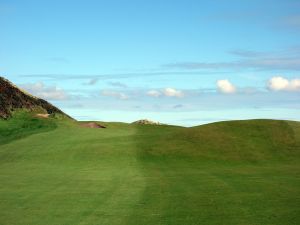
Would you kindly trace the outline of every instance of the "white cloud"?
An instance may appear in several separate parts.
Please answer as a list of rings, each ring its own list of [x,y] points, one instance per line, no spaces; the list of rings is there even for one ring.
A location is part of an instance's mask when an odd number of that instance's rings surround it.
[[[275,76],[277,77],[273,77],[268,81],[267,86],[268,89],[274,91],[300,91],[300,78],[295,79],[291,79],[289,80],[285,78],[280,76]]]
[[[120,92],[108,90],[104,90],[100,93],[104,96],[108,96],[117,98],[123,100],[125,100],[129,98],[126,94]]]
[[[162,96],[171,97],[175,97],[179,98],[184,97],[184,93],[182,91],[174,89],[175,88],[166,88],[162,90],[151,90],[147,92],[147,95],[153,97],[158,97]]]
[[[218,90],[222,93],[229,94],[231,94],[236,92],[236,88],[230,81],[225,79],[226,80],[218,80],[217,83]]]
[[[184,93],[182,91],[171,88],[166,88],[163,90],[163,94],[166,96],[171,97],[176,97],[181,98],[179,97],[184,97]]]
[[[63,100],[67,98],[67,96],[64,90],[56,86],[52,86],[46,87],[43,82],[36,82],[38,83],[28,84],[22,85],[21,87],[26,91],[33,95],[43,99],[50,100]]]
[[[151,90],[147,92],[148,97],[149,96],[155,97],[159,97],[163,94],[159,91],[155,90]]]

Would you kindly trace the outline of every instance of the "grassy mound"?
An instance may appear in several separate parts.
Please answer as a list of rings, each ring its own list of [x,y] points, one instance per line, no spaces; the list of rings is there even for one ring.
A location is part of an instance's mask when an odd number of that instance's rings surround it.
[[[171,126],[147,126],[136,124],[110,123],[102,123],[107,129],[88,129],[70,121],[24,118],[19,120],[0,122],[0,134],[10,138],[9,142],[1,138],[0,153],[0,223],[4,225],[25,224],[49,224],[53,225],[96,224],[106,225],[136,224],[151,225],[155,224],[168,225],[215,224],[246,225],[295,225],[300,223],[300,167],[299,163],[300,139],[300,124],[296,122],[262,120],[225,122],[190,128]],[[29,123],[32,129],[19,128],[22,123]],[[8,136],[6,129],[10,127],[14,131]],[[55,124],[44,126],[43,122]]]
[[[297,157],[300,153],[295,149],[300,149],[299,140],[295,133],[295,128],[300,127],[300,123],[293,122],[291,127],[291,122],[271,120],[249,120],[245,121],[233,121],[214,123],[196,127],[181,129],[172,129],[171,132],[161,135],[149,135],[146,137],[150,140],[145,140],[146,145],[142,147],[145,151],[151,155],[165,155],[169,156],[173,155],[190,156],[210,159],[233,160],[238,160],[257,161],[276,158],[280,160],[286,158]],[[153,127],[153,134],[158,133],[160,129]]]

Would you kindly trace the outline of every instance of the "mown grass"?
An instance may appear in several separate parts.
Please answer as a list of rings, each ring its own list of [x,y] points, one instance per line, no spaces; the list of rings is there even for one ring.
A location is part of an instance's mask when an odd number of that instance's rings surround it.
[[[56,127],[46,132],[36,132],[21,136],[15,135],[0,146],[0,224],[44,224],[59,225],[88,224],[171,225],[213,224],[218,225],[295,225],[300,223],[300,171],[299,158],[300,142],[299,123],[293,122],[260,120],[224,122],[191,128],[186,128],[169,126],[133,125],[118,123],[105,123],[107,129],[96,129],[84,128],[72,122],[61,122],[49,118],[48,123],[55,123]],[[3,124],[10,121],[5,121],[0,124],[2,134],[4,129]]]

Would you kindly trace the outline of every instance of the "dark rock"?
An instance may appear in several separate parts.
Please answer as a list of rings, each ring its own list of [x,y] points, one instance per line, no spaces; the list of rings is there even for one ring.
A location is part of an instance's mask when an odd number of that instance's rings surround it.
[[[10,117],[12,112],[18,109],[25,109],[31,111],[38,109],[42,110],[51,115],[56,113],[61,114],[67,117],[72,118],[66,114],[62,111],[48,102],[42,99],[33,96],[20,89],[16,86],[6,79],[0,76],[0,118],[6,119]]]

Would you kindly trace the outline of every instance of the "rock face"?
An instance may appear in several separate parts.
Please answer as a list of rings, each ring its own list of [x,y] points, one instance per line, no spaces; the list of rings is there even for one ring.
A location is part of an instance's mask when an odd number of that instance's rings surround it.
[[[48,102],[42,99],[33,96],[20,89],[16,86],[6,79],[2,77],[0,77],[0,118],[2,118],[6,119],[10,117],[12,112],[13,111],[17,109],[26,109],[30,111],[37,110],[35,109],[40,109],[44,111],[48,114],[58,113],[68,117],[72,118],[66,114],[59,109]]]
[[[162,123],[156,122],[149,120],[145,119],[141,119],[143,120],[139,120],[132,123],[134,124],[138,124],[151,125],[164,125]]]

